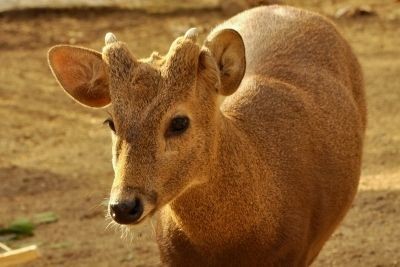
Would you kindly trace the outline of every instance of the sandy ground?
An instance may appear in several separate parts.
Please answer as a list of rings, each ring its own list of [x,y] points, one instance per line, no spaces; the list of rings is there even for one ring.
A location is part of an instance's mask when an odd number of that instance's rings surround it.
[[[154,231],[150,221],[136,228],[132,239],[121,239],[119,230],[106,229],[104,200],[107,196],[113,177],[111,163],[109,130],[101,124],[107,114],[103,111],[85,109],[68,98],[55,82],[47,66],[46,53],[50,46],[61,43],[77,44],[101,50],[105,31],[112,31],[122,40],[127,42],[136,55],[144,56],[155,50],[165,52],[172,41],[190,27],[197,26],[204,35],[214,25],[225,18],[220,12],[203,12],[156,16],[147,16],[141,13],[117,11],[110,12],[98,11],[43,11],[0,15],[0,225],[4,225],[19,217],[30,217],[39,212],[53,211],[59,215],[59,222],[37,227],[34,236],[6,243],[14,248],[30,244],[38,244],[44,257],[28,266],[152,266],[159,264],[158,251],[154,236]],[[358,194],[349,214],[324,248],[314,266],[400,266],[400,30],[399,1],[369,1],[379,15],[337,19],[336,23],[354,48],[364,69],[369,113],[369,123],[366,138],[363,171]],[[321,4],[316,1],[307,1],[304,6],[330,15],[346,1],[332,1],[327,4]],[[356,4],[362,1],[350,1]]]

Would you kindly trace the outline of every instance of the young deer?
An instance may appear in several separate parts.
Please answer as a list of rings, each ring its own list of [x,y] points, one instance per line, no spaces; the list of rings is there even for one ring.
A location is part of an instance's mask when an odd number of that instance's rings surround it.
[[[320,15],[292,7],[270,6],[248,10],[230,19],[212,30],[201,48],[196,42],[196,30],[192,29],[174,41],[168,53],[164,56],[154,53],[147,59],[137,59],[129,52],[126,44],[117,40],[113,34],[106,34],[106,44],[101,53],[84,48],[64,45],[53,47],[49,52],[49,62],[54,75],[66,92],[81,104],[98,108],[109,106],[112,117],[107,121],[112,131],[114,179],[109,206],[109,211],[113,219],[120,224],[138,224],[159,210],[157,237],[163,264],[173,266],[309,266],[351,206],[359,180],[363,139],[366,121],[366,108],[360,67],[351,49],[332,23]]]

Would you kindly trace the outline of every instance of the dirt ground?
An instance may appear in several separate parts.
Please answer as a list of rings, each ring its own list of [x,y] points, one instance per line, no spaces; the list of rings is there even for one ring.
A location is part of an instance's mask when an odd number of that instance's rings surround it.
[[[53,45],[63,43],[77,44],[100,50],[103,44],[104,33],[112,30],[120,40],[126,41],[137,56],[146,56],[154,50],[165,52],[172,41],[190,27],[199,27],[203,36],[216,24],[224,19],[225,15],[217,11],[208,11],[167,15],[147,15],[138,12],[74,10],[70,11],[43,11],[0,14],[0,227],[19,217],[30,217],[40,212],[53,211],[59,216],[58,222],[39,226],[32,237],[6,243],[13,248],[38,243],[43,258],[27,266],[154,266],[159,264],[158,251],[151,221],[137,227],[131,240],[121,239],[119,230],[106,228],[104,201],[107,197],[113,177],[110,148],[109,130],[101,124],[106,117],[105,111],[85,109],[68,98],[56,83],[47,66],[46,51]],[[377,15],[335,19],[341,31],[353,47],[364,69],[369,113],[369,123],[366,137],[363,170],[358,194],[349,214],[324,248],[314,266],[400,266],[400,2],[395,0],[376,1],[305,1],[298,5],[332,15],[338,8],[351,4],[370,3]]]

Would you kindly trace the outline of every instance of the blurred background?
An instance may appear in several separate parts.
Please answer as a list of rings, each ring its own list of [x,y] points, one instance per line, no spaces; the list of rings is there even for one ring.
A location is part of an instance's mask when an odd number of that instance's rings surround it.
[[[105,218],[106,202],[113,177],[109,129],[101,124],[107,116],[106,111],[83,108],[65,95],[52,76],[47,64],[46,54],[50,47],[57,44],[71,44],[84,46],[101,51],[105,33],[111,31],[122,41],[127,42],[132,52],[138,57],[148,56],[153,50],[165,53],[174,39],[192,27],[198,27],[202,38],[217,24],[242,10],[263,4],[288,4],[317,11],[331,18],[352,46],[364,69],[369,118],[364,154],[363,170],[358,195],[347,217],[324,248],[314,266],[400,266],[400,26],[400,0],[331,0],[324,1],[308,0],[300,1],[214,0],[178,1],[156,0],[152,1],[138,0],[36,0],[0,0],[0,241],[15,249],[37,243],[43,257],[25,266],[159,266],[158,250],[151,220],[137,227],[131,237],[121,239],[119,230],[108,227]]]

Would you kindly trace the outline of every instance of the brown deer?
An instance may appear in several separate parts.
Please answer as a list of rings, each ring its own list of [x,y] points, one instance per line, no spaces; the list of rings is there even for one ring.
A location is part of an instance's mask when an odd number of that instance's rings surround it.
[[[106,120],[112,131],[114,179],[109,206],[111,217],[120,224],[137,224],[159,211],[157,238],[163,264],[171,266],[309,266],[347,212],[356,193],[359,179],[366,114],[362,75],[358,61],[349,46],[332,23],[320,15],[296,8],[280,6],[270,6],[251,9],[235,16],[215,28],[208,36],[202,47],[196,43],[197,31],[192,29],[174,41],[166,55],[152,54],[149,58],[137,59],[129,52],[126,44],[117,40],[113,34],[106,34],[106,44],[101,53],[81,47],[62,45],[53,47],[48,54],[50,66],[56,78],[68,94],[81,104],[97,108],[109,106],[112,118]]]

